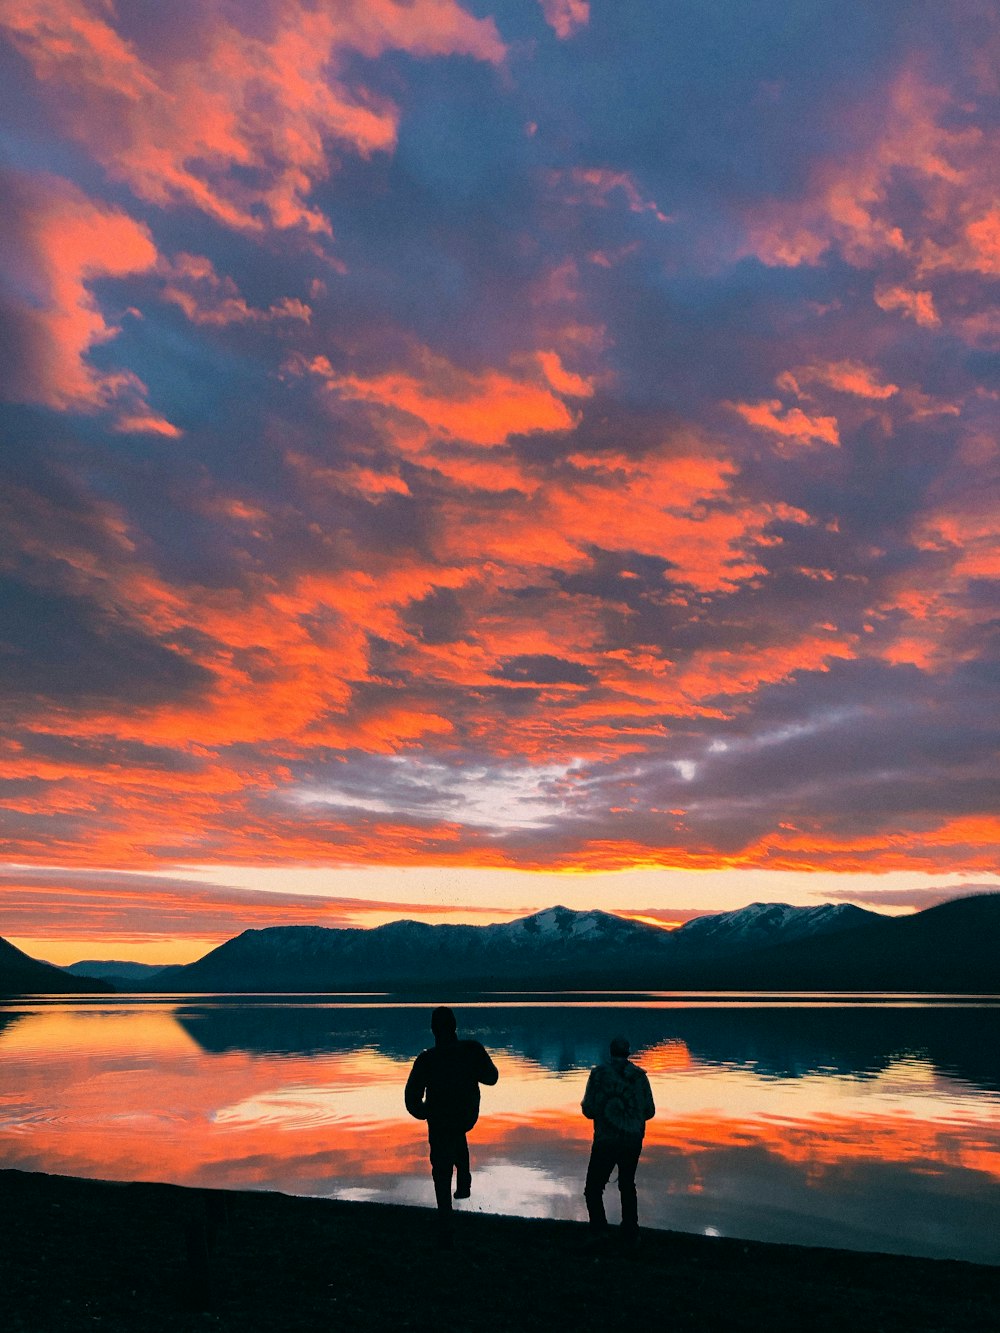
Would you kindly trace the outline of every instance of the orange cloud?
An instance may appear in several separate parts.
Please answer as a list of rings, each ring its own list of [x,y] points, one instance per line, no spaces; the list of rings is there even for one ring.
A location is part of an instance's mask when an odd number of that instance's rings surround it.
[[[731,408],[753,427],[776,436],[778,440],[808,447],[816,443],[824,443],[836,446],[840,444],[838,423],[836,417],[830,416],[810,417],[798,407],[788,407],[779,400],[775,399],[752,404],[731,403]]]
[[[876,833],[832,834],[815,827],[804,831],[786,825],[772,831],[743,851],[734,863],[750,866],[768,865],[776,869],[822,869],[846,872],[884,868],[929,871],[952,871],[958,864],[973,870],[994,870],[1000,848],[1000,824],[994,816],[968,816],[940,821],[936,825],[924,818],[908,821],[903,816],[896,820],[892,831],[880,830]]]
[[[586,380],[565,371],[557,355],[549,352],[539,359],[542,373],[515,375],[500,370],[467,371],[422,347],[414,350],[415,370],[383,372],[368,376],[336,374],[326,357],[317,357],[306,367],[341,397],[369,403],[412,418],[425,429],[409,437],[422,446],[427,433],[482,446],[500,445],[512,435],[540,431],[567,431],[576,419],[557,393],[572,396],[587,396],[593,391]],[[397,436],[397,442],[405,445],[406,436]]]
[[[511,499],[501,524],[493,510],[476,511],[464,498],[444,502],[445,522],[436,543],[442,559],[464,563],[478,556],[525,572],[504,577],[536,577],[528,572],[532,565],[569,570],[588,562],[591,548],[656,555],[671,562],[671,580],[707,592],[730,588],[762,572],[753,552],[768,525],[777,520],[805,522],[807,515],[783,505],[736,506],[728,495],[735,466],[707,452],[710,446],[692,438],[686,447],[706,452],[680,452],[686,442],[681,438],[669,449],[637,460],[621,455],[575,453],[566,460],[572,468],[544,486],[524,487],[524,499]]]
[[[115,207],[93,202],[72,184],[52,176],[16,176],[5,180],[8,194],[6,253],[0,259],[13,289],[25,294],[8,309],[8,318],[19,326],[24,353],[7,370],[9,397],[58,409],[91,412],[103,409],[114,414],[116,429],[175,436],[179,430],[152,411],[146,402],[146,388],[132,372],[99,370],[88,358],[92,349],[113,339],[120,330],[108,320],[93,294],[93,284],[101,279],[123,277],[153,269],[158,255],[148,230]]]
[[[3,18],[11,40],[32,66],[62,124],[114,178],[124,180],[138,196],[159,205],[185,204],[198,208],[224,224],[242,230],[301,227],[312,233],[330,233],[329,219],[309,201],[313,186],[329,175],[333,144],[366,156],[394,147],[398,116],[395,106],[345,75],[348,52],[373,57],[394,49],[424,57],[459,54],[498,64],[506,54],[492,19],[474,19],[453,0],[347,0],[333,9],[308,7],[295,0],[276,0],[265,23],[253,34],[236,26],[224,6],[207,6],[188,34],[177,32],[173,43],[146,48],[118,33],[111,8],[84,0],[19,0]]]
[[[805,514],[781,505],[736,506],[730,494],[733,466],[707,453],[666,451],[637,460],[625,455],[574,453],[557,479],[486,514],[466,497],[441,498],[442,523],[425,561],[380,560],[330,573],[248,574],[241,588],[172,587],[141,561],[125,524],[109,505],[95,510],[90,530],[67,527],[58,511],[30,514],[18,535],[24,549],[46,552],[72,573],[75,591],[105,608],[108,615],[164,641],[206,673],[200,689],[166,703],[115,709],[101,701],[78,711],[72,721],[39,702],[24,719],[38,737],[72,735],[91,746],[110,736],[137,745],[166,745],[191,761],[179,771],[92,755],[78,765],[37,758],[21,741],[7,747],[3,775],[37,784],[8,798],[8,809],[57,819],[86,812],[87,834],[62,837],[59,855],[76,864],[146,865],[167,842],[182,856],[316,860],[467,859],[502,865],[509,855],[458,826],[309,819],[296,829],[292,810],[251,813],[257,801],[275,798],[291,780],[283,763],[321,749],[390,754],[424,746],[488,743],[494,754],[539,761],[624,754],[664,734],[663,715],[720,716],[718,696],[739,699],[764,684],[853,655],[850,638],[804,626],[767,651],[694,650],[679,664],[652,647],[612,650],[605,641],[608,598],[558,591],[551,571],[585,569],[593,547],[655,555],[668,563],[662,596],[666,601],[736,588],[762,571],[753,550],[772,522],[809,522]],[[408,620],[412,604],[443,589],[461,590],[465,625],[456,639],[424,639]],[[308,486],[357,487],[375,497],[404,489],[395,474],[332,469],[325,473],[302,460]],[[268,527],[267,513],[223,495],[209,502],[217,521]],[[540,695],[528,714],[498,715],[490,698],[498,683]],[[8,855],[51,860],[44,838],[15,837]],[[624,865],[637,851],[624,842],[597,855]],[[374,681],[370,641],[378,635],[384,676]],[[242,760],[229,746],[265,746],[266,755]],[[566,676],[545,680],[546,661],[565,664]],[[542,661],[542,684],[533,680],[531,661]],[[405,691],[383,688],[388,678],[405,684]],[[511,593],[535,584],[529,600]]]

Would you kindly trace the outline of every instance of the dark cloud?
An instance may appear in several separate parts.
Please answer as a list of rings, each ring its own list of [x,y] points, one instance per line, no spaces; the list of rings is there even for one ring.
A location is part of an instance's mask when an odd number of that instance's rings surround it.
[[[852,892],[848,890],[824,890],[824,895],[832,899],[865,904],[878,910],[885,908],[909,908],[921,910],[936,906],[944,902],[977,894],[989,893],[997,894],[996,884],[978,884],[973,882],[939,887],[917,887],[907,890],[875,889]]]
[[[40,696],[69,703],[113,699],[124,705],[152,705],[175,701],[207,685],[211,678],[208,672],[157,640],[116,622],[92,602],[38,589],[7,578],[0,583],[0,674],[5,701]]]
[[[504,660],[497,674],[507,680],[535,684],[565,684],[584,685],[595,683],[595,674],[580,664],[546,654],[520,656]]]

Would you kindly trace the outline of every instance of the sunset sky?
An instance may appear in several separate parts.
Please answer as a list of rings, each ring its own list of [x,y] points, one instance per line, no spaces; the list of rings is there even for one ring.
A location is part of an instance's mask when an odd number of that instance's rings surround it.
[[[0,479],[0,934],[39,957],[186,961],[247,926],[503,919],[559,901],[676,921],[762,899],[908,910],[976,889],[997,888],[1000,554],[1000,12],[991,0],[504,0],[7,0],[2,9]]]

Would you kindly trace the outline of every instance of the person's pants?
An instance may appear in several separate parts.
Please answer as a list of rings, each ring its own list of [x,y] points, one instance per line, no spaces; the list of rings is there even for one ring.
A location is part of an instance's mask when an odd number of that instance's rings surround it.
[[[638,1221],[635,1175],[642,1147],[642,1140],[634,1137],[608,1141],[594,1141],[588,1166],[584,1194],[591,1226],[596,1230],[605,1229],[607,1222],[603,1199],[603,1192],[616,1166],[618,1173],[618,1186],[621,1201],[622,1227],[623,1231],[637,1231]]]
[[[471,1179],[469,1150],[465,1131],[449,1126],[428,1123],[428,1132],[431,1168],[437,1205],[441,1212],[452,1212],[452,1176],[454,1170],[457,1174],[457,1187],[467,1188]]]

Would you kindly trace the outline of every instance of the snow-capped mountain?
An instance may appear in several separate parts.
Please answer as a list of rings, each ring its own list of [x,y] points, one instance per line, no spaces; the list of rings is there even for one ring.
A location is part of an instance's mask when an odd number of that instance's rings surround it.
[[[164,968],[146,981],[125,981],[127,989],[188,992],[292,992],[502,990],[533,989],[544,991],[599,988],[610,990],[905,990],[992,994],[1000,990],[1000,893],[956,899],[905,917],[889,917],[840,904],[809,908],[757,903],[740,910],[699,918],[673,932],[601,911],[576,912],[559,905],[505,924],[476,927],[400,921],[369,930],[289,926],[246,931],[188,966]],[[109,982],[77,976],[30,958],[0,938],[0,994],[74,990],[109,991]]]
[[[680,972],[709,958],[721,958],[780,942],[848,928],[877,915],[838,907],[818,909],[756,904],[748,909],[697,920],[674,932],[598,910],[578,912],[558,905],[508,923],[481,926],[428,924],[405,920],[370,929],[294,926],[249,930],[190,965],[164,969],[147,983],[155,990],[309,991],[383,989],[443,984],[502,989],[510,986],[643,985],[668,986],[681,983]]]
[[[758,902],[741,909],[696,918],[677,929],[673,937],[676,947],[689,955],[693,953],[719,955],[759,948],[800,939],[825,935],[881,919],[880,914],[846,904],[825,904],[814,907],[799,907],[781,903],[762,903]]]
[[[510,980],[540,984],[553,976],[619,969],[627,958],[655,964],[669,946],[669,935],[659,928],[599,911],[579,912],[556,906],[509,923],[481,926],[428,924],[405,920],[370,929],[293,926],[250,930],[220,946],[194,964],[165,969],[148,983],[153,989],[316,990],[414,985],[440,981],[500,985]]]

